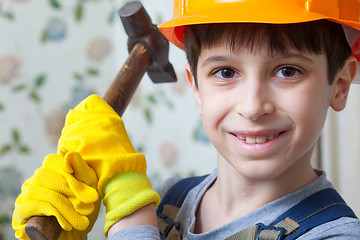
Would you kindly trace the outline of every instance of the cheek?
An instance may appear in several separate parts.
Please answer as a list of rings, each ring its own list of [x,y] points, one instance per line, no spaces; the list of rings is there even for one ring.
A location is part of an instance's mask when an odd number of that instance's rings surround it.
[[[199,106],[199,111],[202,117],[205,130],[210,138],[214,134],[219,130],[219,127],[229,111],[229,96],[227,95],[217,93],[213,91],[203,91],[201,95],[201,106]]]
[[[199,111],[203,119],[204,123],[205,126],[206,124],[209,128],[212,125],[217,125],[216,122],[218,122],[223,110],[223,106],[219,100],[216,96],[212,96],[211,95],[207,96],[202,96],[201,100],[201,104],[199,107]]]
[[[308,141],[312,142],[317,140],[321,132],[326,119],[326,117],[329,105],[329,100],[328,93],[324,91],[310,91],[312,90],[302,92],[298,95],[294,95],[292,101],[288,101],[285,103],[289,116],[292,120],[294,122],[297,133],[302,135],[305,134],[309,136]]]

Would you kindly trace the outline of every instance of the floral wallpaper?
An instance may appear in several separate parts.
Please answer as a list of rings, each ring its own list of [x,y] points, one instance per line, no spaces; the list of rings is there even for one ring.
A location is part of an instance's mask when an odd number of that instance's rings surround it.
[[[84,98],[93,93],[103,96],[128,55],[127,48],[127,38],[116,11],[128,1],[122,0],[4,0],[0,0],[0,160],[0,239],[15,239],[14,232],[11,228],[11,218],[14,202],[23,181],[32,175],[36,168],[40,167],[43,159],[47,154],[56,152],[56,147],[64,122],[66,113]],[[171,46],[170,53],[170,60],[174,66],[178,79],[177,83],[155,84],[145,75],[142,81],[123,117],[129,135],[136,149],[146,155],[148,163],[148,174],[155,186],[170,176],[187,176],[206,173],[212,170],[215,166],[214,152],[204,132],[192,93],[186,81],[183,69],[186,61],[183,52]],[[172,11],[172,0],[143,0],[142,2],[155,24],[171,17]],[[103,216],[101,213],[99,219],[88,239],[105,239],[102,232]]]

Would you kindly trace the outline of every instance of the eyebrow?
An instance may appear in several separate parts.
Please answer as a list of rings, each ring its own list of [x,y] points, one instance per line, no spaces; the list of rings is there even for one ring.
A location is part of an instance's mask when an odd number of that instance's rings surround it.
[[[314,63],[314,61],[312,59],[305,56],[301,54],[295,53],[286,53],[284,54],[274,54],[272,58],[278,58],[285,59],[298,58],[310,63]],[[205,59],[203,63],[200,65],[203,67],[211,63],[212,62],[217,62],[228,61],[232,58],[230,58],[226,56],[218,55],[214,55],[216,56],[210,56],[209,58]]]
[[[212,62],[220,62],[229,60],[229,58],[224,56],[218,55],[214,55],[216,56],[212,56],[204,60],[204,61],[201,66],[203,67],[211,63]]]
[[[293,58],[297,58],[301,59],[310,63],[314,63],[314,61],[312,59],[301,54],[295,53],[287,53],[283,54],[274,54],[275,57],[278,58],[288,59]]]

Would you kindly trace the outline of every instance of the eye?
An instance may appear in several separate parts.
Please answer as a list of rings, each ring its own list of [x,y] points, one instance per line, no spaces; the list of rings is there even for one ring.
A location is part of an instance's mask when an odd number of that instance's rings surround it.
[[[284,78],[288,78],[290,79],[298,77],[299,73],[300,75],[301,73],[297,68],[289,66],[284,66],[286,67],[282,67],[274,74],[278,77]]]
[[[230,68],[220,68],[222,69],[218,69],[214,71],[213,75],[219,78],[224,79],[231,79],[239,75],[238,74],[235,70],[234,70]]]

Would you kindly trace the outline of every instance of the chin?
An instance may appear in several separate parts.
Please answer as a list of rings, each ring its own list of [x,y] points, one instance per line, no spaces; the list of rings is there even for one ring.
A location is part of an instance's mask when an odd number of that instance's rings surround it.
[[[249,162],[240,167],[235,167],[237,171],[242,177],[250,180],[259,181],[268,181],[276,179],[286,171],[283,164],[271,164],[267,162],[265,163],[263,159],[262,161],[253,162]]]

